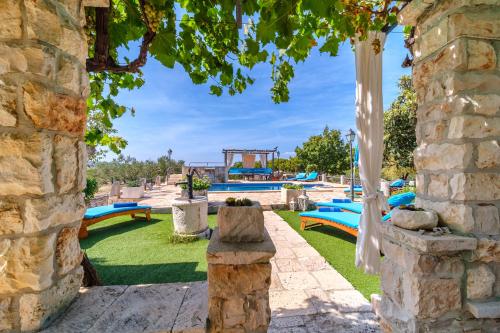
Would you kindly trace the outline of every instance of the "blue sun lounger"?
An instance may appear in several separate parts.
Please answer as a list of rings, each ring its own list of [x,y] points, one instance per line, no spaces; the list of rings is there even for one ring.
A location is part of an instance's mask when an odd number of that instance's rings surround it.
[[[322,208],[320,210],[305,212],[299,214],[301,222],[300,228],[303,230],[321,225],[327,225],[344,231],[356,237],[357,237],[358,233],[359,224],[361,216],[360,214],[356,214],[345,212],[341,212],[340,209],[335,208]],[[388,221],[391,217],[391,212],[382,217],[382,221]],[[330,211],[326,210],[330,209]]]
[[[318,172],[313,172],[309,173],[304,179],[301,180],[306,181],[314,181],[316,180],[318,176]]]
[[[288,180],[304,180],[306,177],[306,173],[299,173],[294,177],[286,179]]]
[[[82,222],[79,232],[79,238],[82,239],[88,237],[88,232],[87,227],[91,225],[110,218],[118,216],[126,215],[130,215],[134,219],[136,214],[145,214],[148,223],[151,219],[150,215],[152,206],[140,206],[136,203],[127,202],[129,203],[116,203],[112,205],[102,206],[95,207],[87,209]]]
[[[350,199],[345,199],[341,198],[339,199],[335,198],[330,202],[319,202],[314,204],[318,207],[329,207],[338,208],[343,211],[354,213],[361,214],[362,210],[362,202],[351,202]],[[397,194],[388,198],[387,202],[391,208],[396,207],[403,205],[409,205],[414,201],[415,197],[415,193],[411,192],[407,192],[403,193]]]

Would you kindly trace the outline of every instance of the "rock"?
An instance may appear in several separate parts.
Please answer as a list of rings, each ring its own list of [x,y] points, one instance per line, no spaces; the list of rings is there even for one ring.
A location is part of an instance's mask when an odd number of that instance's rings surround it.
[[[2,279],[0,279],[0,294],[5,293],[13,293],[23,289],[37,291],[41,291],[52,285],[52,275],[54,271],[54,260],[55,234],[50,234],[45,236],[29,237],[18,238],[13,240],[7,239],[0,240],[0,264],[2,275]]]
[[[449,227],[453,230],[457,230],[461,232],[471,232],[474,228],[473,210],[470,206],[463,204],[459,204],[448,201],[441,202],[430,200],[423,200],[417,197],[416,201],[416,205],[426,209],[430,209],[437,212],[440,222]]]
[[[9,297],[2,296],[2,299],[0,299],[0,331],[11,331],[15,323],[15,312],[12,299],[13,298]]]
[[[259,203],[255,202],[252,206],[246,207],[237,207],[221,206],[218,211],[217,219],[219,228],[220,238],[222,242],[260,242],[264,240],[264,218],[262,209]]]
[[[206,197],[196,197],[192,200],[188,199],[178,198],[172,202],[172,209],[174,228],[174,232],[181,235],[196,235],[205,231],[208,227],[207,217],[208,213],[208,202]]]
[[[4,235],[11,234],[21,233],[23,229],[23,221],[21,215],[21,211],[19,205],[15,203],[6,201],[0,200],[0,235]]]
[[[54,157],[56,169],[56,181],[59,189],[59,193],[65,193],[73,189],[75,185],[76,178],[78,171],[78,166],[76,146],[75,147],[76,141],[72,138],[60,135],[56,135],[54,138],[54,151],[55,149]]]
[[[440,170],[462,168],[468,167],[472,157],[472,144],[462,144],[458,145],[446,143],[441,144],[436,144],[422,145],[417,148],[415,152],[415,165],[418,170]]]
[[[427,192],[429,196],[440,198],[448,198],[448,175],[444,174],[440,174],[438,175],[430,175],[430,178],[429,183],[427,188]]]
[[[29,135],[9,133],[0,134],[0,145],[2,148],[0,152],[0,185],[0,192],[12,195],[32,194],[39,195],[53,192],[52,175],[51,171],[52,163],[52,145],[49,137],[40,133],[33,133]]]
[[[61,29],[62,25],[54,7],[48,4],[37,2],[39,1],[30,0],[25,2],[26,12],[26,25],[28,37],[30,39],[37,39],[41,41],[49,43],[56,46],[59,45],[61,39],[62,33]]]
[[[64,57],[60,57],[58,63],[56,79],[57,80],[57,84],[67,89],[72,91],[76,94],[81,94],[80,81],[81,69],[76,63],[75,65],[74,59]]]
[[[468,42],[468,46],[467,50],[468,56],[468,70],[475,70],[494,69],[496,66],[496,57],[495,50],[490,42],[485,41],[469,39]]]
[[[485,95],[473,95],[470,99],[470,103],[472,106],[475,113],[488,116],[493,116],[500,111],[500,95],[490,94]]]
[[[442,20],[444,21],[448,21],[448,40],[453,40],[459,36],[480,36],[484,38],[497,38],[500,34],[500,23],[496,12],[492,11],[489,13],[477,13],[473,12],[457,13],[450,15],[448,20]]]
[[[391,220],[393,224],[404,229],[413,230],[431,230],[438,225],[438,217],[435,211],[413,211],[404,209],[396,208],[392,209],[392,215]]]
[[[473,250],[472,253],[471,261],[494,262],[500,262],[500,240],[497,240],[485,238],[479,238],[477,249]]]
[[[267,231],[265,231],[263,242],[231,243],[221,241],[219,228],[216,228],[212,234],[207,250],[207,261],[211,264],[238,265],[243,265],[259,263],[268,263],[277,251]]]
[[[56,94],[40,84],[29,82],[23,86],[24,106],[25,111],[28,116],[33,122],[35,127],[59,131],[64,131],[83,136],[84,132],[86,117],[85,111],[86,107],[85,99],[62,94]]]
[[[61,276],[66,274],[81,264],[83,256],[80,246],[78,236],[79,227],[74,227],[72,228],[63,228],[60,232],[57,239],[56,246],[56,251],[55,253],[58,271],[58,274]]]
[[[474,231],[480,233],[490,235],[496,235],[500,234],[500,222],[499,211],[497,207],[491,204],[479,204],[474,210],[474,215],[475,227]]]
[[[478,153],[476,161],[476,166],[479,168],[495,168],[500,166],[500,146],[498,140],[492,140],[488,141],[480,142],[477,148]]]
[[[83,194],[79,193],[77,194],[73,194],[57,196],[53,196],[48,198],[38,199],[26,199],[23,217],[25,223],[24,228],[24,232],[30,233],[44,230],[50,227],[73,223],[82,219],[85,211],[83,196]]]
[[[495,282],[495,275],[487,265],[482,264],[467,270],[467,298],[473,300],[487,298],[493,295],[493,286]]]
[[[500,301],[478,302],[471,301],[467,301],[465,307],[468,311],[472,313],[475,318],[488,318],[493,319],[500,318]]]
[[[78,165],[77,184],[77,188],[79,191],[83,191],[87,185],[86,182],[87,176],[86,178],[87,162],[88,158],[87,153],[87,146],[84,141],[78,141],[77,145],[78,151]]]
[[[21,323],[21,331],[32,331],[37,330],[41,327],[47,326],[50,323],[68,306],[78,293],[83,276],[83,270],[81,267],[59,281],[56,285],[37,294],[24,294],[20,297],[19,304],[19,315]]]
[[[0,3],[0,39],[21,39],[22,35],[22,17],[20,5],[17,0],[2,0]]]
[[[475,138],[496,137],[500,136],[500,118],[489,118],[477,115],[463,115],[454,117],[451,119],[448,132],[448,138],[452,139],[469,138]]]
[[[16,110],[17,106],[17,97],[16,90],[15,86],[6,85],[3,81],[0,80],[0,126],[12,127],[16,126],[17,122],[17,114]],[[2,60],[0,60],[0,74],[3,72],[2,67]],[[0,54],[0,59],[4,58]]]
[[[450,179],[451,198],[455,200],[496,200],[500,199],[500,173],[457,173]]]

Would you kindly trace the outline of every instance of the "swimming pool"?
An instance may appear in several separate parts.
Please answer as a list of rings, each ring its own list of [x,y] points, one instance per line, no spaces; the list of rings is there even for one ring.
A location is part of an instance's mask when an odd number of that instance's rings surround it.
[[[291,184],[287,183],[281,182],[283,183],[213,183],[208,190],[210,192],[218,191],[225,192],[236,192],[245,191],[243,192],[252,191],[263,191],[280,190],[284,184]],[[305,189],[310,189],[314,187],[319,187],[323,184],[303,184]]]

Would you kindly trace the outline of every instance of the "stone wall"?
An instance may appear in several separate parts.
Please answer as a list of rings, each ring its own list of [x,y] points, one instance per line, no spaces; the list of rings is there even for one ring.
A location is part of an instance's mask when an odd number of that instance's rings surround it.
[[[447,247],[446,243],[455,236],[434,237],[413,232],[411,236],[394,238],[401,230],[396,227],[385,228],[383,248],[385,253],[382,275],[382,319],[386,331],[409,332],[431,331],[462,332],[494,332],[500,324],[500,304],[497,299],[500,295],[500,145],[500,2],[495,0],[413,0],[400,14],[400,23],[416,26],[414,53],[413,79],[418,98],[417,125],[418,147],[415,152],[415,165],[417,169],[417,206],[437,211],[442,226],[448,226],[454,234],[468,235],[468,246]],[[435,247],[422,248],[428,237],[434,238]]]
[[[88,92],[88,78],[85,70],[86,44],[82,27],[84,23],[84,9],[80,0],[1,0],[0,5],[0,263],[0,331],[33,331],[49,323],[77,294],[82,279],[81,252],[77,236],[84,210],[84,202],[81,192],[85,185],[86,149],[83,140],[86,116],[86,99]]]

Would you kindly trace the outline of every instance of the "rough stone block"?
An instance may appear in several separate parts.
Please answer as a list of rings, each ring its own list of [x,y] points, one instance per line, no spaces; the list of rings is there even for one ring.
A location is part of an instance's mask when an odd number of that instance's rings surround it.
[[[80,81],[81,68],[77,63],[76,65],[74,60],[67,57],[60,57],[58,62],[57,71],[56,81],[58,85],[72,91],[76,94],[81,94]]]
[[[492,71],[484,73],[482,72],[468,71],[466,72],[448,72],[437,81],[439,85],[444,91],[444,96],[449,97],[453,96],[459,93],[466,93],[474,90],[483,94],[496,94],[499,92],[496,88],[500,83],[500,75],[499,75]]]
[[[468,40],[468,46],[467,51],[469,56],[468,59],[468,66],[469,70],[475,70],[494,69],[496,66],[496,60],[497,62],[495,51],[491,43],[487,41],[475,40]]]
[[[443,19],[440,23],[416,39],[416,43],[414,47],[414,54],[417,61],[421,59],[434,52],[446,44],[447,40],[447,21]]]
[[[477,242],[476,238],[453,235],[453,234],[438,236],[433,236],[420,233],[416,231],[406,230],[393,225],[390,223],[382,223],[380,226],[380,232],[390,240],[403,243],[405,247],[410,247],[418,251],[425,253],[436,254],[467,250],[472,250],[476,248]]]
[[[79,229],[78,227],[74,228],[65,228],[61,230],[57,238],[56,247],[56,253],[55,253],[57,265],[58,273],[61,276],[66,274],[81,264],[83,256],[80,246],[78,237],[78,233]]]
[[[472,300],[481,299],[487,298],[493,295],[493,288],[495,281],[495,275],[487,265],[481,264],[467,270],[467,298]]]
[[[233,265],[217,265],[209,264],[208,273],[208,308],[210,324],[208,332],[216,332],[237,330],[252,332],[266,332],[271,318],[271,312],[269,304],[269,289],[271,277],[271,264]]]
[[[494,294],[496,297],[500,297],[500,263],[494,263],[493,265],[492,263],[493,269],[494,271],[496,276],[496,280],[494,288]]]
[[[483,138],[500,136],[500,118],[489,118],[481,116],[472,116],[466,115],[464,116],[459,116],[451,118],[448,134],[448,138],[452,139],[471,138]]]
[[[436,212],[432,211],[414,211],[403,209],[397,208],[392,209],[392,215],[391,220],[393,224],[401,228],[411,230],[417,230],[424,229],[422,230],[432,229],[437,226],[438,222],[438,217]]]
[[[459,144],[457,145],[444,143],[442,144],[438,144],[420,145],[415,152],[415,165],[418,170],[433,170],[456,169],[460,169],[468,167],[472,157],[472,144]]]
[[[47,3],[34,0],[25,0],[26,16],[26,21],[28,37],[30,39],[35,39],[49,43],[57,46],[60,42],[62,34],[62,26],[59,18],[57,14],[56,9]]]
[[[20,297],[19,304],[19,313],[22,331],[34,331],[49,324],[68,306],[78,293],[83,276],[83,270],[80,266],[80,268],[58,281],[56,285],[37,294],[25,294]]]
[[[86,116],[85,112],[86,108],[86,101],[82,98],[77,98],[66,95],[56,94],[40,84],[35,84],[30,82],[23,85],[24,95],[24,108],[26,113],[37,128],[42,128],[59,131],[64,131],[79,135],[83,135],[85,126]]]
[[[71,195],[53,196],[41,199],[26,199],[23,217],[25,223],[23,232],[30,233],[41,231],[54,226],[73,223],[82,219],[85,211],[84,199],[82,193]]]
[[[455,200],[496,200],[500,199],[500,173],[458,173],[453,176],[450,181],[451,194],[451,198]]]
[[[465,307],[474,317],[479,319],[488,318],[493,319],[500,318],[500,301],[478,302],[470,301],[466,301]]]
[[[492,140],[488,141],[480,142],[477,148],[477,153],[476,166],[479,168],[495,168],[500,166],[500,146],[498,140]]]
[[[494,262],[500,262],[500,240],[498,240],[487,238],[480,238],[478,241],[478,245],[476,249],[472,252],[471,261]]]
[[[79,63],[84,66],[88,52],[87,51],[87,41],[85,36],[82,32],[75,30],[69,29],[64,27],[62,30],[62,39],[60,43],[60,49],[79,60]]]
[[[13,301],[11,297],[7,297],[3,296],[0,300],[0,331],[4,332],[5,331],[11,331],[13,328],[15,324],[15,311]]]
[[[425,200],[418,198],[416,200],[416,206],[437,211],[440,222],[454,230],[462,232],[472,232],[474,228],[473,208],[463,204],[458,204],[450,202],[440,202],[429,200]]]
[[[417,131],[417,142],[433,143],[442,141],[446,137],[446,133],[448,126],[446,121],[438,121],[436,122],[430,122],[424,123],[419,125],[419,131]]]
[[[84,141],[78,141],[77,145],[78,153],[78,167],[77,180],[78,190],[82,191],[85,189],[86,185],[86,181],[87,177],[86,178],[87,163],[88,157],[87,150],[87,146]]]
[[[49,137],[40,133],[34,133],[30,135],[5,133],[0,138],[0,170],[0,192],[12,195],[33,194],[44,194],[53,192],[52,176],[51,172],[52,152],[52,145]]]
[[[23,221],[21,215],[21,210],[20,206],[16,203],[2,200],[0,200],[0,235],[17,234],[22,232],[23,228]]]
[[[20,39],[22,36],[22,16],[20,6],[20,1],[16,0],[2,0],[0,3],[0,39]]]
[[[16,112],[17,104],[16,86],[7,85],[4,81],[0,81],[0,126],[13,127],[17,125],[17,116]],[[0,57],[0,75],[2,72],[2,57]]]
[[[494,94],[490,94],[486,95],[474,95],[469,97],[471,105],[473,106],[473,111],[477,114],[485,115],[488,116],[492,116],[496,114],[500,111],[500,95]]]
[[[109,0],[83,0],[83,1],[82,5],[88,7],[109,7]]]
[[[54,260],[55,234],[51,234],[44,236],[31,237],[12,239],[4,239],[0,241],[0,264],[2,276],[0,280],[0,294],[5,293],[13,293],[24,288],[29,290],[40,291],[49,287],[52,283],[52,275],[54,271],[53,264]]]
[[[500,38],[500,23],[497,12],[493,11],[481,11],[483,12],[459,13],[450,15],[448,22],[448,39],[452,40],[459,36],[480,36],[484,38]]]
[[[259,242],[264,240],[264,218],[262,209],[259,203],[255,202],[253,206],[245,207],[237,207],[221,206],[218,211],[217,219],[219,228],[220,238],[222,242]]]
[[[439,174],[437,175],[430,175],[429,178],[429,182],[427,190],[427,194],[432,197],[441,198],[448,198],[448,175],[444,174]]]
[[[425,278],[410,276],[406,276],[403,281],[403,287],[404,293],[403,300],[404,308],[411,312],[415,316],[419,318],[439,318],[443,315],[449,312],[461,309],[461,302],[460,279],[455,279]]]
[[[480,204],[474,210],[474,216],[475,226],[474,231],[480,233],[490,235],[496,235],[500,234],[500,222],[499,211],[497,207],[493,205],[484,204]]]
[[[264,236],[264,240],[261,242],[235,243],[222,242],[220,238],[220,233],[219,228],[216,228],[213,233],[207,250],[207,259],[208,263],[213,264],[242,265],[260,263],[268,263],[277,251],[266,229]]]
[[[76,145],[76,140],[66,136],[56,135],[54,138],[54,157],[56,169],[56,182],[60,193],[65,193],[71,190],[75,187],[75,183],[78,171],[78,165]]]

